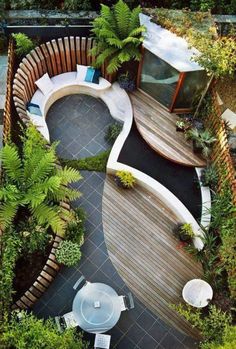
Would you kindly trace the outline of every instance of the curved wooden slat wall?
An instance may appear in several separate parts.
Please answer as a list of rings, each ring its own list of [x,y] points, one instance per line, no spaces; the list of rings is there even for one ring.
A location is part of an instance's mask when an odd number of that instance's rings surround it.
[[[47,72],[50,77],[67,72],[76,71],[76,64],[88,65],[92,65],[95,58],[89,55],[89,51],[93,46],[93,39],[84,37],[73,37],[71,36],[52,40],[33,49],[21,62],[15,76],[13,87],[14,102],[18,113],[21,119],[26,122],[28,121],[26,110],[26,103],[30,101],[37,88],[34,82]],[[111,82],[113,78],[113,76],[106,73],[105,63],[101,68],[102,76],[106,79]]]

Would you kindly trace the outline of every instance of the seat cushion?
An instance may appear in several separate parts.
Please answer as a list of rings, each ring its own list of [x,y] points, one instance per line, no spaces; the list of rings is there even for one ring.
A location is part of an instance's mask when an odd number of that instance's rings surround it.
[[[72,71],[74,72],[69,72],[60,74],[53,77],[51,79],[54,85],[54,89],[56,89],[61,86],[68,85],[72,84],[76,82],[76,72]]]
[[[35,83],[41,91],[45,96],[49,94],[48,93],[52,91],[54,87],[52,82],[48,74],[49,73],[45,73],[41,78],[36,81],[35,82]]]

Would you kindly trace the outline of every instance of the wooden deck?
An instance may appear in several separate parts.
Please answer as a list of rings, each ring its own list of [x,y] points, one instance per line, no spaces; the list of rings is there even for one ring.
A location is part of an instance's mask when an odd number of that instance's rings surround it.
[[[178,247],[178,240],[173,237],[173,229],[178,221],[177,217],[168,207],[149,191],[138,186],[132,190],[118,189],[114,182],[113,178],[107,176],[105,183],[103,199],[103,222],[105,239],[111,260],[121,276],[132,291],[148,308],[170,325],[187,334],[196,337],[198,333],[191,328],[189,324],[184,320],[174,311],[168,305],[172,303],[178,303],[182,301],[181,293],[183,287],[188,280],[202,276],[202,267],[194,261],[191,256]]]
[[[176,114],[167,112],[167,109],[152,98],[140,90],[138,90],[130,94],[130,97],[132,102],[135,122],[140,133],[147,143],[158,153],[174,162],[189,166],[200,167],[205,166],[205,160],[193,153],[191,143],[187,142],[182,132],[176,132],[175,122],[178,118]]]

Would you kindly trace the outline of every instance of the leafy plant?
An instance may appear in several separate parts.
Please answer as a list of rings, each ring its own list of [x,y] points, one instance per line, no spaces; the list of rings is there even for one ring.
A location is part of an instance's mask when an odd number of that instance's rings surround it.
[[[118,80],[119,86],[123,89],[124,89],[129,92],[131,92],[135,90],[135,83],[134,79],[131,78],[128,71],[124,74],[119,75]]]
[[[65,0],[63,6],[63,7],[65,10],[76,11],[81,11],[79,10],[87,11],[91,10],[91,4],[90,0]]]
[[[65,218],[69,218],[69,213],[58,204],[62,200],[67,201],[74,200],[80,196],[79,191],[66,187],[69,183],[77,181],[81,178],[79,172],[74,169],[66,167],[63,169],[57,167],[56,162],[57,160],[55,150],[56,145],[46,148],[46,143],[35,127],[31,125],[26,130],[23,139],[23,146],[21,151],[13,144],[6,144],[1,152],[2,167],[4,170],[4,178],[0,188],[0,225],[2,230],[11,225],[17,213],[24,211],[24,220],[28,216],[33,216],[37,224],[46,226],[46,228],[50,226],[54,232],[63,235],[66,227]]]
[[[236,348],[236,326],[227,326],[224,331],[222,337],[221,343],[219,343],[216,341],[211,341],[207,343],[203,343],[201,346],[202,349],[232,349]]]
[[[201,181],[203,186],[208,186],[214,190],[216,189],[218,182],[218,175],[215,167],[213,166],[215,165],[210,165],[201,171]]]
[[[51,319],[47,320],[38,319],[32,314],[25,314],[27,313],[22,311],[20,312],[14,312],[10,321],[5,323],[4,333],[1,335],[1,339],[4,345],[4,348],[25,349],[39,349],[43,348],[48,349],[88,349],[88,344],[82,339],[82,335],[73,329],[69,329],[61,333],[59,333],[54,322]]]
[[[107,151],[102,152],[97,155],[89,157],[82,159],[74,160],[76,159],[71,160],[65,159],[61,159],[61,163],[65,166],[68,166],[78,170],[84,170],[102,172],[106,172],[106,168],[108,159],[110,154],[110,150],[105,150]]]
[[[179,226],[177,230],[178,230],[178,234],[181,241],[187,241],[185,242],[191,241],[194,236],[194,234],[192,226],[190,223],[184,223]]]
[[[13,33],[12,35],[16,43],[16,52],[17,56],[21,57],[27,55],[35,46],[34,42],[25,34],[23,33]]]
[[[179,304],[170,306],[175,310],[190,323],[193,327],[198,329],[201,333],[204,339],[204,343],[214,342],[219,344],[222,343],[223,336],[224,332],[231,326],[232,320],[231,316],[212,305],[209,306],[209,313],[205,316],[200,309],[194,308],[186,304]]]
[[[17,228],[17,232],[20,237],[21,237],[22,245],[22,253],[32,253],[37,250],[43,251],[46,247],[51,239],[52,239],[52,235],[48,234],[46,227],[37,224],[37,223],[33,217],[29,217],[27,221],[25,222],[23,221],[19,222],[19,224]]]
[[[105,136],[105,140],[112,145],[115,141],[116,139],[119,135],[122,129],[122,125],[121,124],[116,122],[116,123],[113,124],[108,126]]]
[[[92,32],[95,40],[95,45],[90,54],[96,56],[96,61],[95,66],[100,67],[104,62],[108,63],[106,69],[108,73],[114,73],[120,68],[123,63],[128,62],[133,59],[138,61],[141,59],[140,46],[143,40],[142,34],[145,30],[145,26],[140,26],[139,17],[141,10],[140,5],[131,11],[127,5],[123,0],[119,0],[112,8],[102,4],[101,9],[100,16],[94,20],[92,24],[93,26]]]
[[[66,240],[60,242],[55,254],[56,258],[58,262],[63,264],[67,266],[72,266],[76,264],[81,258],[81,256],[80,245],[71,241],[66,241]]]
[[[121,183],[123,187],[128,189],[129,188],[133,188],[136,182],[136,180],[131,172],[127,171],[117,171],[116,174],[116,176]]]
[[[83,244],[84,240],[85,227],[84,227],[86,215],[84,210],[82,209],[84,208],[76,208],[74,211],[74,218],[68,223],[65,234],[65,239],[68,240],[73,241],[71,242],[76,243],[81,246]]]
[[[212,135],[210,131],[208,130],[207,129],[202,131],[195,128],[193,128],[188,131],[187,130],[186,137],[187,139],[191,139],[196,143],[196,147],[201,149],[201,152],[204,157],[207,158],[210,156],[212,148],[213,143],[216,141],[216,138]]]
[[[1,296],[0,301],[0,317],[2,320],[4,312],[9,312],[10,307],[12,298],[12,286],[14,275],[14,270],[15,264],[20,253],[22,244],[20,239],[18,235],[12,228],[10,228],[3,233],[5,234],[0,235],[0,244],[1,248],[0,263],[0,292]]]

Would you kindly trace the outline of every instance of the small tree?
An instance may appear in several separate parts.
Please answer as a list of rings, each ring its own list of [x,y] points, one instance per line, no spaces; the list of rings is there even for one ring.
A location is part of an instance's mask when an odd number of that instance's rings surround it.
[[[4,178],[0,186],[0,228],[4,229],[12,224],[15,217],[20,211],[19,219],[23,211],[24,220],[28,215],[32,215],[38,224],[46,227],[50,226],[54,232],[63,235],[66,227],[65,218],[69,213],[60,206],[60,201],[73,201],[81,195],[77,190],[66,187],[70,183],[78,181],[81,177],[78,171],[74,169],[66,167],[62,169],[58,168],[56,164],[57,159],[54,145],[46,149],[46,142],[32,124],[26,129],[26,133],[23,139],[23,146],[21,151],[12,143],[5,145],[0,154],[0,158],[2,161],[2,167],[4,171]]]
[[[96,59],[95,66],[99,67],[106,61],[108,62],[107,71],[109,73],[114,73],[120,68],[123,63],[128,62],[133,59],[139,61],[141,57],[140,46],[143,40],[142,33],[145,32],[145,26],[140,26],[139,15],[141,11],[140,5],[132,10],[130,10],[127,4],[123,0],[119,0],[112,8],[102,4],[100,16],[93,21],[93,27],[92,32],[95,39],[95,46],[91,51],[91,55],[95,55]]]

